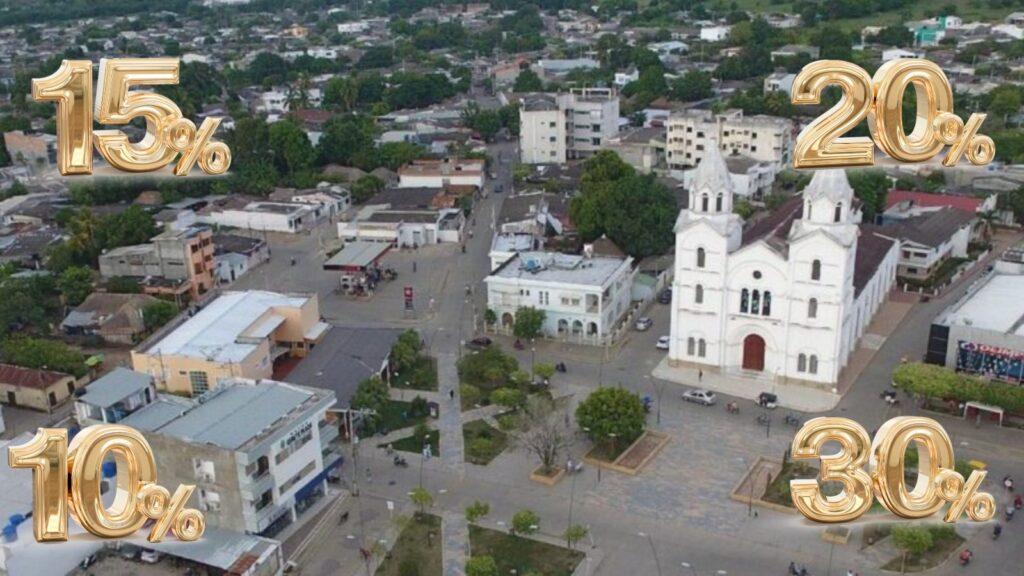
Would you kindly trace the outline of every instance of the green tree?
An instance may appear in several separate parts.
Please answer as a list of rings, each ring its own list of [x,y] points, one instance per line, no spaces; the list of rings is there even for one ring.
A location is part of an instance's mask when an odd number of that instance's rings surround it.
[[[903,553],[903,562],[905,563],[908,556],[914,558],[919,556],[930,549],[933,544],[933,538],[931,532],[925,528],[915,525],[894,525],[891,530],[892,539],[895,544]]]
[[[499,576],[498,566],[492,556],[474,556],[466,560],[465,566],[466,576]]]
[[[402,371],[413,366],[418,358],[422,344],[422,341],[418,333],[413,329],[409,329],[401,334],[397,339],[391,350],[391,359],[396,369]]]
[[[419,513],[421,514],[425,513],[425,510],[433,505],[434,499],[431,493],[423,487],[417,487],[410,492],[410,499],[419,509]]]
[[[362,151],[373,148],[374,127],[373,122],[369,117],[351,114],[344,116],[337,116],[327,122],[318,144],[320,159],[321,163],[335,163],[343,165],[351,165],[356,154]]]
[[[299,125],[290,120],[282,120],[272,124],[269,129],[270,145],[272,152],[274,165],[279,173],[291,176],[311,169],[316,157],[316,153],[307,135]]]
[[[485,310],[484,317],[485,321],[488,326],[492,326],[497,323],[497,314],[493,309],[489,308]]]
[[[539,76],[533,71],[529,69],[524,69],[517,76],[513,86],[513,91],[518,93],[537,92],[543,90],[543,83]]]
[[[147,330],[153,330],[162,326],[174,318],[178,313],[178,308],[174,303],[162,300],[150,304],[144,307],[142,312],[143,316],[144,325]]]
[[[529,509],[524,509],[514,513],[511,523],[511,529],[514,534],[525,535],[529,535],[535,533],[539,529],[540,519],[538,515],[533,511]]]
[[[75,266],[65,269],[60,275],[57,282],[58,288],[64,296],[65,300],[69,306],[76,306],[80,304],[92,293],[93,287],[93,277],[91,268],[83,266]]]
[[[712,82],[712,77],[710,73],[698,70],[692,70],[687,72],[682,76],[674,80],[671,85],[670,94],[673,99],[685,102],[692,102],[709,98],[713,95]]]
[[[493,141],[494,136],[502,129],[502,118],[499,110],[487,109],[481,109],[475,102],[471,102],[462,112],[462,118],[465,125],[480,134],[483,139],[488,142]]]
[[[0,347],[3,351],[3,359],[8,363],[24,367],[36,369],[46,369],[70,374],[76,377],[82,377],[89,371],[85,363],[85,356],[60,341],[22,336],[18,336],[5,339]]]
[[[359,81],[357,77],[351,77],[335,76],[328,81],[324,89],[323,102],[324,107],[347,113],[354,111],[358,102],[359,94]]]
[[[516,337],[530,339],[536,338],[540,336],[546,316],[546,311],[531,307],[519,307],[516,311],[513,331]]]
[[[889,47],[909,47],[914,45],[914,35],[907,26],[900,24],[893,24],[883,28],[872,38],[873,42]]]
[[[890,186],[890,180],[883,170],[853,170],[848,172],[848,180],[855,193],[856,197],[862,201],[864,222],[873,222],[876,216],[885,210],[887,193]]]
[[[536,363],[534,367],[534,373],[540,378],[544,380],[550,380],[554,375],[556,371],[555,366],[550,363]]]
[[[490,507],[487,503],[477,500],[465,508],[465,516],[468,522],[474,524],[479,520],[486,516],[490,513]]]
[[[567,528],[563,535],[566,541],[567,546],[571,549],[575,549],[575,545],[588,535],[589,531],[585,526],[578,524],[573,524]]]
[[[258,53],[248,68],[248,73],[251,84],[270,85],[281,82],[287,78],[289,65],[282,57],[272,51]]]
[[[384,189],[385,184],[383,180],[372,174],[362,175],[352,186],[351,190],[353,202],[357,204],[362,204]]]
[[[490,390],[503,386],[518,367],[518,363],[515,358],[501,351],[500,346],[493,345],[475,354],[465,355],[457,362],[458,373],[461,382]]]
[[[526,400],[526,396],[521,390],[514,388],[509,388],[505,387],[493,391],[490,396],[490,403],[514,410],[525,404]]]
[[[824,59],[850,60],[852,57],[852,50],[853,38],[842,29],[836,25],[829,24],[819,28],[813,39],[813,44],[820,49],[819,58]]]
[[[580,428],[584,430],[591,440],[603,444],[608,442],[615,450],[629,445],[643,434],[645,423],[645,414],[643,405],[638,395],[625,389],[601,386],[577,406],[575,417]]]
[[[377,413],[366,417],[363,421],[367,433],[375,431],[380,421],[382,414],[390,399],[387,385],[377,374],[370,378],[361,382],[352,398],[351,403],[352,408],[371,410]]]

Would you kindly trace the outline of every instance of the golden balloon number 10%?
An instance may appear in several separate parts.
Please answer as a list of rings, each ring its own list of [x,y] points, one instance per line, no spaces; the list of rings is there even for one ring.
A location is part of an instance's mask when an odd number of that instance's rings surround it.
[[[231,163],[231,154],[227,144],[211,140],[222,118],[206,117],[198,128],[192,121],[184,118],[180,108],[166,96],[151,91],[130,89],[139,86],[174,85],[179,83],[179,60],[175,58],[120,58],[100,60],[95,99],[93,88],[92,63],[87,60],[64,60],[59,68],[48,77],[32,79],[32,96],[35,101],[56,103],[57,165],[62,175],[91,174],[93,170],[93,149],[97,149],[109,165],[118,170],[129,172],[149,172],[163,168],[177,158],[173,173],[179,176],[187,175],[197,164],[204,173],[215,175],[226,173]],[[98,123],[106,125],[125,125],[139,118],[146,120],[146,132],[143,138],[133,143],[123,131],[113,129],[93,130],[94,115]]]
[[[953,112],[953,95],[949,80],[937,64],[923,59],[897,59],[884,63],[872,77],[862,68],[849,62],[834,60],[821,60],[806,65],[796,77],[792,86],[791,101],[797,105],[818,105],[827,86],[839,86],[843,95],[833,107],[806,126],[797,137],[793,158],[794,168],[852,167],[873,165],[875,145],[889,156],[900,163],[919,163],[934,157],[946,146],[951,146],[941,162],[946,167],[954,166],[964,157],[974,165],[988,164],[995,156],[995,144],[991,138],[978,132],[987,114],[974,112],[965,121]],[[916,111],[913,129],[908,133],[903,121],[903,101],[905,93],[911,86],[915,89]],[[871,137],[843,137],[866,118]]]
[[[159,543],[170,531],[181,541],[198,541],[205,529],[205,518],[199,510],[184,507],[194,490],[195,485],[179,485],[172,495],[166,488],[156,484],[157,476],[153,452],[147,441],[138,431],[124,425],[102,424],[83,428],[68,444],[68,430],[59,428],[40,428],[32,439],[24,444],[7,448],[10,468],[29,468],[33,474],[33,528],[36,541],[66,541],[68,537],[68,511],[85,531],[102,538],[122,538],[130,536],[152,521],[147,540]],[[116,486],[108,506],[102,498],[103,464],[112,455],[117,463]]]
[[[797,433],[792,444],[792,459],[820,459],[820,481],[842,484],[843,489],[837,494],[825,496],[817,479],[798,479],[790,481],[793,504],[804,516],[814,521],[834,523],[854,520],[869,510],[875,498],[890,512],[902,518],[917,519],[933,515],[948,503],[949,507],[943,518],[945,522],[956,522],[965,512],[972,521],[988,521],[994,517],[996,510],[994,496],[978,490],[988,472],[974,469],[966,479],[954,469],[955,462],[951,439],[940,424],[928,418],[904,416],[890,419],[878,430],[872,443],[867,432],[860,424],[845,418],[821,417],[810,420]],[[916,445],[919,458],[916,481],[912,487],[905,480],[904,457],[911,442]],[[828,443],[837,443],[839,450],[826,454],[822,451]]]

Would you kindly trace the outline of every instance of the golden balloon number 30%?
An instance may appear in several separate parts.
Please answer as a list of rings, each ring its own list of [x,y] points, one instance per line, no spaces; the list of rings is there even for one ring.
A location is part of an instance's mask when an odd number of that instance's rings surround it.
[[[874,146],[898,162],[909,163],[923,162],[935,156],[946,146],[951,146],[941,162],[946,167],[955,166],[964,156],[974,165],[989,164],[995,155],[995,145],[991,137],[977,133],[987,114],[974,113],[965,121],[953,112],[953,93],[948,79],[937,64],[923,59],[897,59],[884,63],[872,77],[864,69],[849,62],[834,60],[816,61],[805,66],[793,81],[791,103],[798,105],[820,105],[823,92],[828,86],[839,86],[843,95],[835,105],[804,128],[798,136],[794,150],[794,168],[849,167],[874,165]],[[903,100],[905,91],[912,86],[916,91],[916,112],[913,128],[908,134],[903,121]],[[871,137],[842,137],[866,118]]]
[[[860,424],[845,418],[821,417],[810,420],[797,433],[792,444],[792,459],[820,459],[820,481],[842,484],[842,491],[833,495],[824,495],[818,479],[798,479],[790,481],[792,499],[796,508],[807,518],[815,521],[834,523],[854,520],[869,510],[875,497],[890,512],[902,518],[915,519],[931,516],[949,502],[949,506],[943,518],[945,522],[956,522],[965,512],[972,521],[990,521],[996,513],[993,495],[977,491],[988,472],[974,469],[967,479],[954,470],[954,453],[950,437],[938,422],[924,417],[904,416],[890,419],[878,430],[872,443],[867,432]],[[904,455],[912,442],[916,444],[919,458],[917,479],[913,487],[908,487],[904,473]],[[825,454],[822,449],[829,443],[837,444],[839,450]]]
[[[66,541],[68,537],[68,511],[88,533],[105,538],[121,538],[130,536],[152,520],[148,541],[159,543],[170,530],[181,541],[196,541],[206,529],[203,513],[184,506],[195,489],[195,485],[179,485],[173,494],[157,483],[156,465],[150,445],[138,431],[124,425],[102,424],[84,428],[68,444],[68,430],[58,428],[40,428],[33,439],[24,444],[7,448],[10,468],[30,468],[33,473],[33,528],[36,541]],[[112,454],[117,465],[116,486],[109,506],[105,505],[101,495],[104,461]]]
[[[175,58],[121,58],[100,60],[97,96],[94,103],[92,64],[89,60],[64,60],[58,70],[48,77],[32,79],[32,96],[35,101],[56,102],[57,166],[62,175],[89,174],[93,173],[93,151],[94,147],[114,169],[130,172],[149,172],[163,168],[178,158],[172,173],[181,176],[187,175],[197,163],[203,172],[214,175],[226,173],[231,163],[231,154],[227,144],[211,140],[222,119],[208,116],[198,128],[192,121],[184,118],[180,108],[166,96],[150,91],[130,89],[137,86],[174,85],[179,83],[179,60]],[[137,142],[130,141],[127,135],[116,129],[93,130],[94,115],[98,123],[106,125],[124,125],[140,117],[146,121],[146,135]]]

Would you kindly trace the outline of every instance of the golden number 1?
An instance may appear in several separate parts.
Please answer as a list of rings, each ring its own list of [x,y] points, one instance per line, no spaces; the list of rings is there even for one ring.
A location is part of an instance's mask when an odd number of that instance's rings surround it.
[[[92,64],[86,60],[64,60],[58,70],[49,76],[32,80],[32,94],[34,101],[56,101],[57,114],[56,121],[58,139],[57,163],[60,174],[91,174],[93,165],[93,97]]]
[[[869,458],[870,438],[866,430],[859,424],[849,419],[832,417],[820,417],[808,421],[797,434],[792,443],[792,456],[793,460],[820,459],[821,465],[820,479],[826,482],[841,482],[845,488],[838,495],[824,496],[817,479],[806,479],[790,480],[791,494],[795,507],[807,518],[821,522],[845,522],[857,518],[869,510],[873,502],[872,477],[863,469]],[[829,442],[839,443],[840,451],[829,454],[821,454],[822,447]]]
[[[35,539],[39,541],[67,541],[67,513],[68,503],[66,495],[68,472],[67,454],[68,450],[67,429],[40,428],[31,441],[21,445],[8,448],[8,465],[12,468],[31,468],[33,472],[33,527]]]

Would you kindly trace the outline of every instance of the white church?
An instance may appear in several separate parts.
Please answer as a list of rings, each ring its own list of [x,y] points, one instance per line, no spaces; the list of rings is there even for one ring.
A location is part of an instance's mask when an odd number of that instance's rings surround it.
[[[865,329],[893,286],[897,265],[898,243],[875,234],[870,226],[861,226],[859,205],[843,170],[817,170],[805,190],[744,230],[743,220],[733,212],[733,183],[717,146],[708,146],[711,151],[695,171],[687,209],[681,210],[674,228],[676,234],[669,369],[686,368],[750,379],[757,392],[763,390],[763,381],[807,385],[832,391]]]

